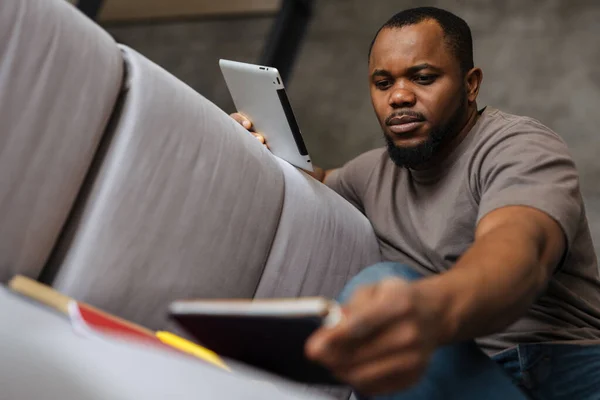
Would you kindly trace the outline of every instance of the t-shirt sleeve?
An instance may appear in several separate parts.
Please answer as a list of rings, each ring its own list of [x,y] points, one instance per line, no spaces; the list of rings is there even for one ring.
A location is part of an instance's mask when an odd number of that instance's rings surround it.
[[[382,151],[381,149],[376,149],[360,155],[347,163],[342,167],[335,170],[328,175],[324,183],[344,198],[362,212],[364,213],[364,205],[363,200],[366,187],[369,182],[369,178],[376,166],[377,162],[380,158]]]
[[[559,223],[566,237],[568,248],[573,244],[580,222],[583,208],[579,185],[579,177],[574,163],[566,145],[558,135],[535,121],[529,121],[512,127],[489,146],[483,159],[478,175],[478,181],[480,202],[477,222],[493,210],[507,206],[528,206],[542,211]]]

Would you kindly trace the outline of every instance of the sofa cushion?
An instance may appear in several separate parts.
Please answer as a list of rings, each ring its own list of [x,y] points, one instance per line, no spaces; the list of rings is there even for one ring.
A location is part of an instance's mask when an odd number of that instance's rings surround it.
[[[330,398],[266,373],[226,360],[234,373],[227,372],[192,357],[155,346],[103,335],[75,333],[67,319],[47,308],[9,292],[6,288],[0,287],[0,372],[0,399],[7,400],[58,399],[63,400],[161,400],[166,399],[189,400],[262,400],[266,399],[289,400],[326,400]]]
[[[5,282],[16,273],[37,277],[53,248],[90,165],[115,103],[122,83],[122,59],[118,47],[109,35],[64,0],[1,0],[0,6],[0,171],[0,282]]]
[[[111,139],[98,163],[97,175],[93,179],[88,197],[79,210],[80,218],[69,225],[70,232],[61,244],[63,259],[53,286],[67,294],[154,329],[163,328],[166,324],[168,303],[176,299],[194,297],[252,297],[259,282],[281,213],[284,186],[283,175],[276,161],[261,144],[225,113],[189,87],[133,50],[123,46],[127,67],[127,81],[121,110]]]

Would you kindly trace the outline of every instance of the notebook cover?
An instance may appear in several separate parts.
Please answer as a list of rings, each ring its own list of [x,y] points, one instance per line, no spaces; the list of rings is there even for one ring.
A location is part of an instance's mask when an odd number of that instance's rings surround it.
[[[322,325],[323,318],[316,316],[294,317],[234,316],[193,315],[171,315],[177,322],[203,345],[211,349],[222,356],[237,360],[241,362],[299,382],[315,384],[340,384],[337,380],[323,367],[307,359],[304,354],[304,345],[309,336]]]

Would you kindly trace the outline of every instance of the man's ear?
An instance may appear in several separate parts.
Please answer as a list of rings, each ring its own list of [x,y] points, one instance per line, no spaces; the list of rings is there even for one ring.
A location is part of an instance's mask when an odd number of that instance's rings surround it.
[[[465,75],[465,81],[467,96],[469,103],[473,103],[476,101],[483,78],[483,71],[479,68],[473,68]]]

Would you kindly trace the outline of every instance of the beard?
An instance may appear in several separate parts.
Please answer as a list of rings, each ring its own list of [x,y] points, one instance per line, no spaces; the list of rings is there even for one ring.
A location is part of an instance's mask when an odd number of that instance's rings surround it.
[[[459,134],[463,117],[467,104],[467,95],[465,90],[461,90],[460,99],[457,109],[452,115],[446,124],[437,127],[433,127],[426,141],[417,145],[409,147],[396,146],[392,139],[384,132],[384,137],[386,141],[388,154],[390,158],[398,167],[415,168],[430,161],[440,148],[442,144],[448,143]]]

